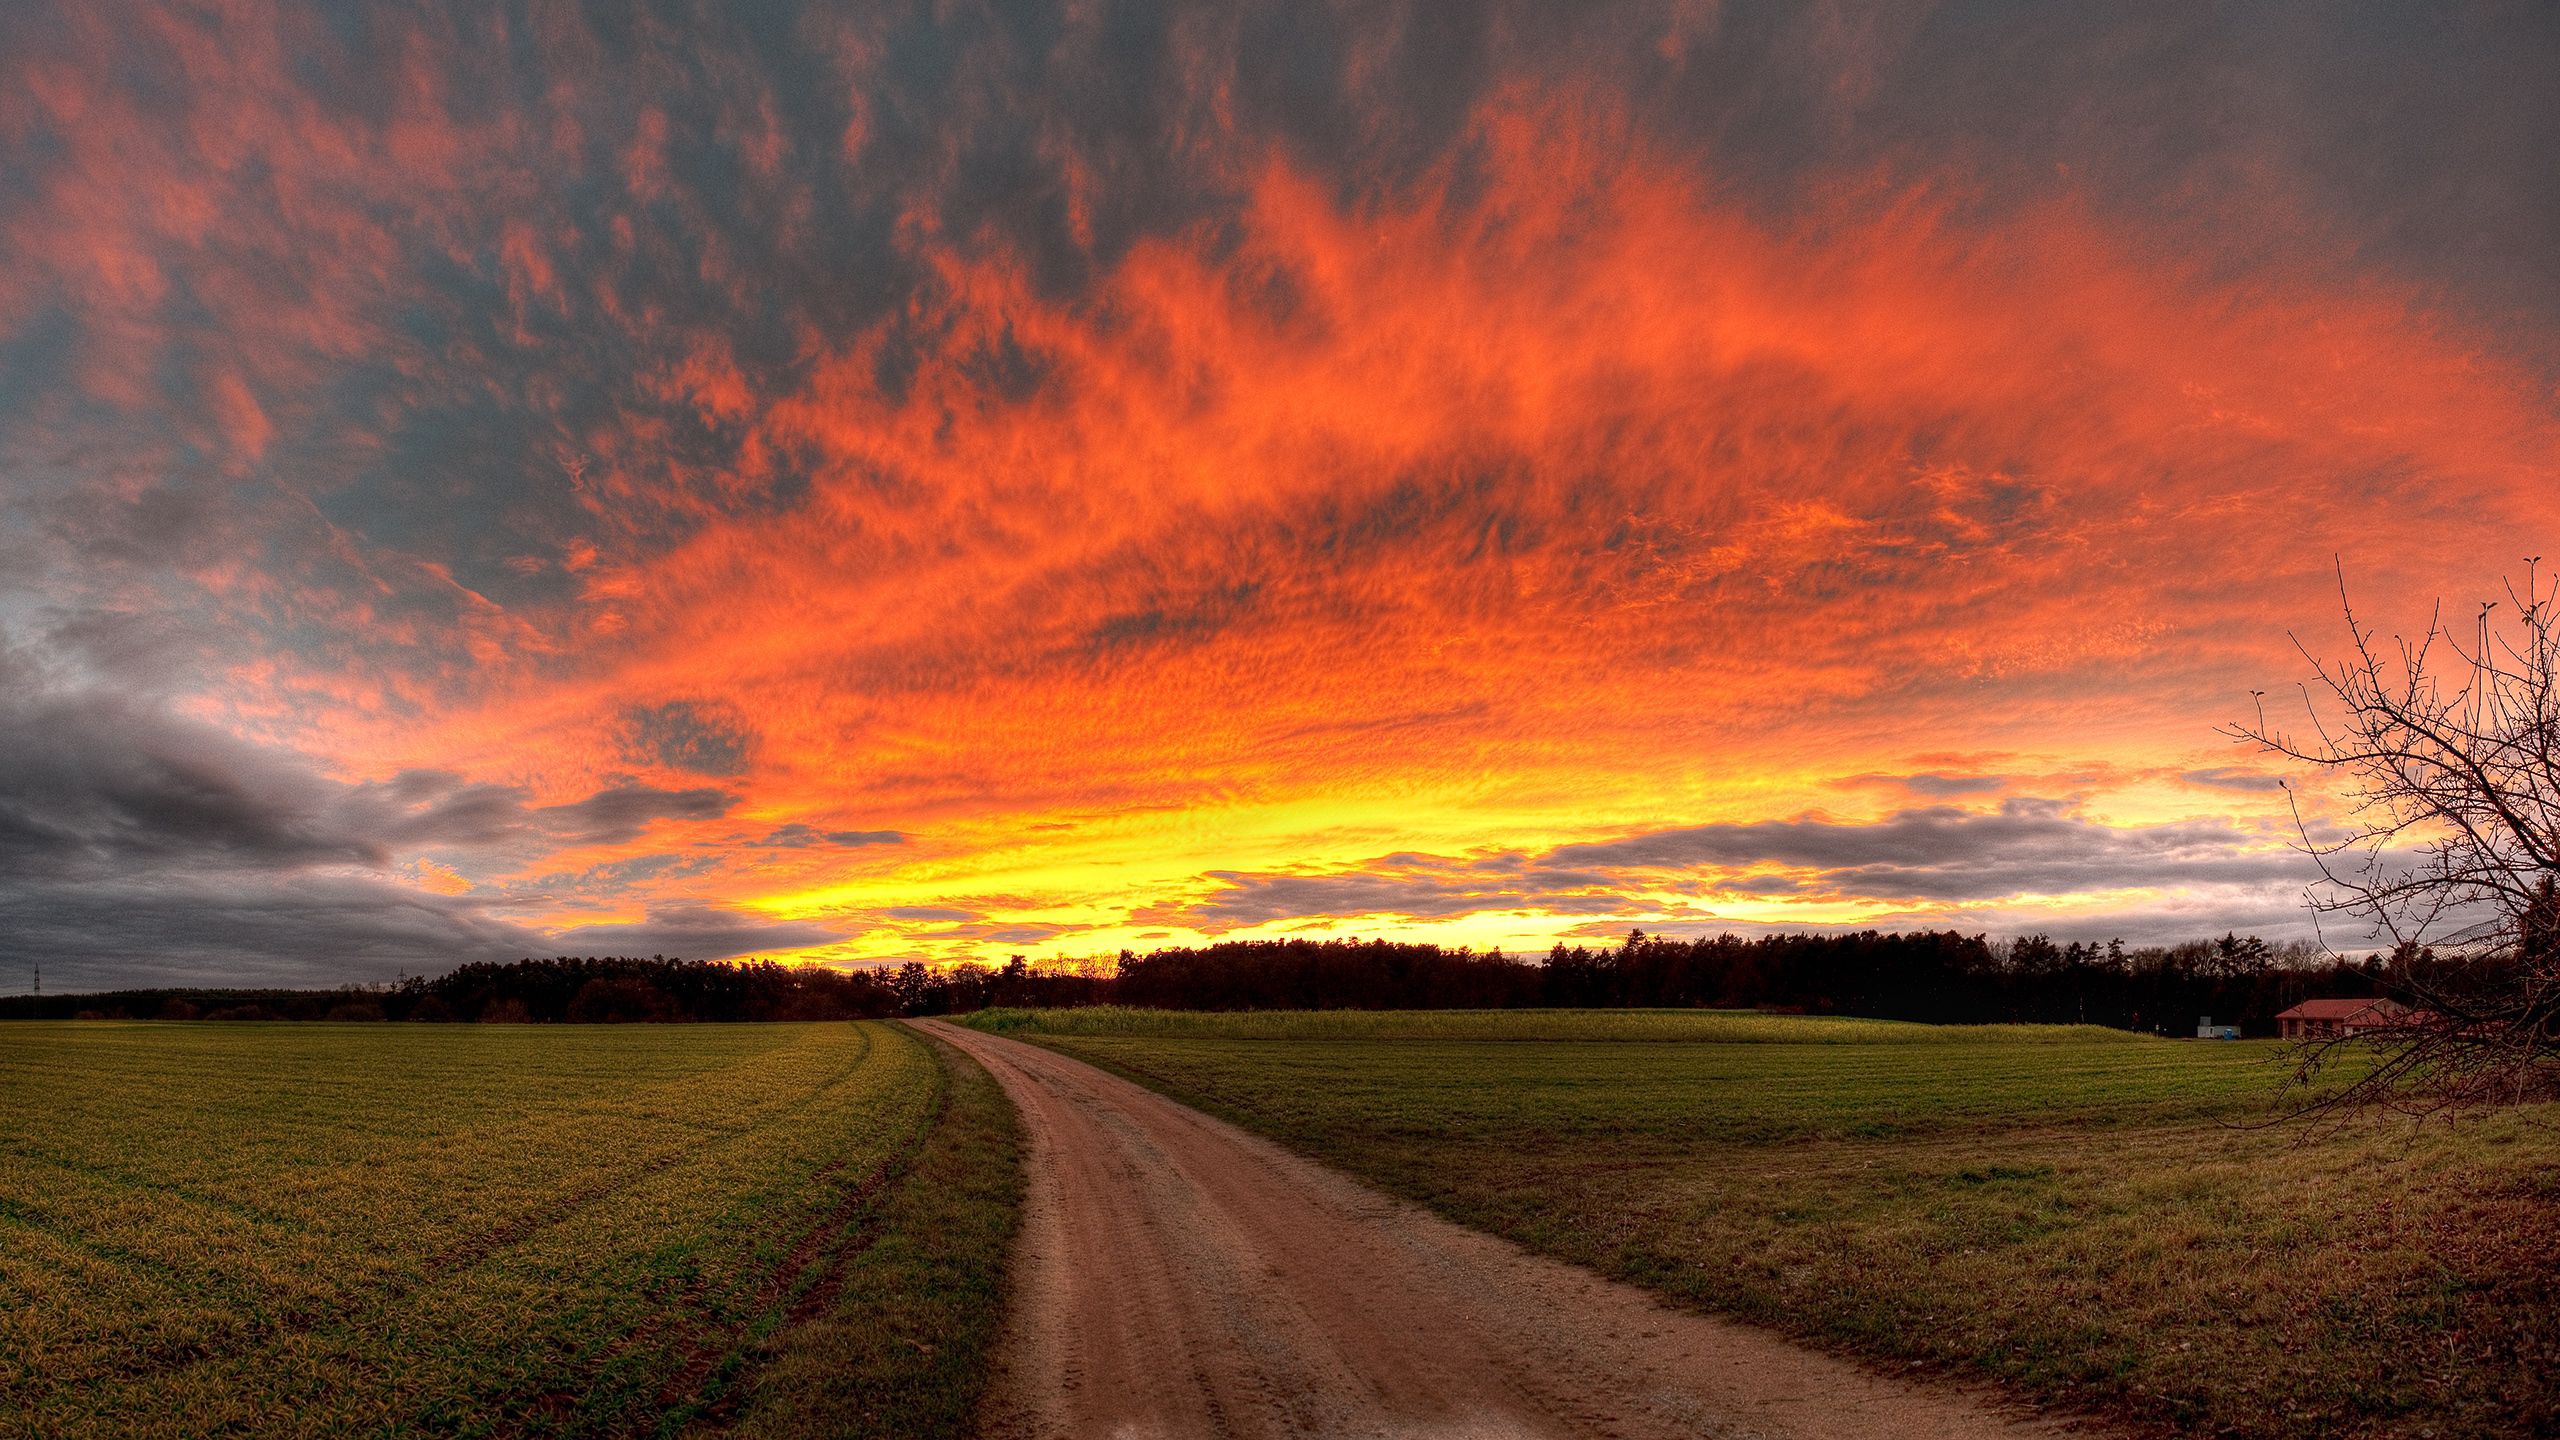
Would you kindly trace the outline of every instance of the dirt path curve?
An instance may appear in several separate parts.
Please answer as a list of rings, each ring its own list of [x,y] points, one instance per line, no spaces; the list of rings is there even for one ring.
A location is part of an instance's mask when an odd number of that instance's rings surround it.
[[[991,1396],[990,1435],[1006,1440],[1055,1437],[1161,1440],[1280,1436],[1511,1440],[1515,1437],[2019,1437],[2063,1434],[2062,1427],[2001,1412],[1974,1395],[1897,1383],[1754,1330],[1667,1308],[1639,1291],[1452,1224],[1115,1076],[1044,1049],[937,1022],[923,1023],[985,1065],[1019,1108],[1029,1143],[1029,1186],[1012,1303]]]

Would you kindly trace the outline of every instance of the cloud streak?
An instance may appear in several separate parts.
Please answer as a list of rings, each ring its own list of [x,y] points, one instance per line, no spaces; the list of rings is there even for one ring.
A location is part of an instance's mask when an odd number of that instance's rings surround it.
[[[1192,904],[1154,909],[1139,918],[1214,932],[1296,919],[1428,921],[1502,910],[1553,916],[1663,917],[1688,927],[1865,924],[1884,914],[1908,923],[1963,924],[1969,915],[1996,916],[2004,929],[2033,916],[2035,902],[2136,893],[2193,914],[2199,893],[2263,917],[2272,895],[2295,901],[2315,874],[2308,861],[2265,826],[2216,817],[2148,825],[2106,824],[2052,800],[2013,799],[1990,811],[1931,806],[1861,823],[1820,818],[1691,827],[1563,845],[1530,856],[1515,852],[1472,857],[1403,853],[1354,866],[1293,873],[1211,872],[1212,894]],[[1595,933],[1587,923],[1562,933]]]

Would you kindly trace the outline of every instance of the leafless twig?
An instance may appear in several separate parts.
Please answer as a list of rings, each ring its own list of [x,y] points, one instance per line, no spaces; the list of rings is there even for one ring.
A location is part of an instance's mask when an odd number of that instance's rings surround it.
[[[2545,586],[2536,559],[2527,561],[2524,578],[2459,626],[2436,613],[2421,636],[2384,645],[2358,619],[2339,576],[2350,646],[2344,658],[2327,662],[2296,640],[2314,675],[2301,689],[2308,732],[2291,732],[2270,721],[2262,694],[2254,720],[2225,732],[2337,780],[2349,805],[2342,819],[2316,821],[2293,795],[2296,828],[2321,877],[2308,896],[2316,917],[2353,914],[2392,945],[2385,983],[2410,1009],[2378,1028],[2308,1041],[2298,1053],[2296,1078],[2309,1090],[2334,1073],[2345,1083],[2318,1093],[2310,1108],[2378,1106],[2424,1116],[2548,1096],[2560,1078],[2560,585]]]

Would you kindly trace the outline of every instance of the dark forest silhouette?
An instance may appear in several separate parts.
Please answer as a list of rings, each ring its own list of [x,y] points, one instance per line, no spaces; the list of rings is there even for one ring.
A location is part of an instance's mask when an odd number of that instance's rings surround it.
[[[2445,963],[2418,949],[2356,962],[2242,935],[2165,947],[2056,942],[2041,935],[2003,942],[1949,931],[1668,938],[1633,932],[1615,946],[1558,946],[1542,958],[1383,940],[1240,941],[1119,956],[1116,965],[1034,966],[1018,955],[1003,966],[903,967],[846,971],[762,962],[692,962],[666,957],[558,957],[471,965],[389,986],[317,990],[168,989],[0,998],[0,1017],[543,1023],[826,1020],[953,1013],[997,1006],[1050,1007],[1108,1004],[1199,1010],[1600,1007],[1749,1008],[1949,1023],[2080,1022],[2167,1033],[2191,1033],[2200,1016],[2269,1035],[2276,1013],[2302,999],[2390,994],[2411,968]]]
[[[932,977],[922,1002],[950,1010],[1105,1003],[1180,1010],[1705,1007],[1794,1011],[1948,1023],[2063,1022],[2190,1034],[2203,1015],[2272,1035],[2274,1015],[2303,998],[2382,995],[2414,956],[2345,962],[2304,946],[2279,947],[2249,935],[2163,947],[2058,942],[2040,935],[2000,943],[1954,932],[1734,935],[1679,939],[1633,933],[1614,946],[1558,946],[1540,959],[1388,941],[1254,941],[1122,955],[1112,979],[1043,971],[1016,962],[997,972],[969,967]]]

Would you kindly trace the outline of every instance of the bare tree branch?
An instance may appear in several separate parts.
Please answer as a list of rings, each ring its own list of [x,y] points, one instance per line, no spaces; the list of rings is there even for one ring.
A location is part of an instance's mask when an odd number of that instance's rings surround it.
[[[2340,820],[2314,822],[2297,792],[2290,795],[2299,843],[2321,872],[2307,897],[2316,918],[2352,914],[2391,944],[2385,984],[2410,1009],[2385,1026],[2307,1041],[2298,1052],[2296,1076],[2314,1109],[2380,1107],[2424,1116],[2551,1095],[2560,1083],[2560,586],[2545,586],[2537,557],[2458,634],[2436,610],[2422,635],[2381,647],[2356,615],[2340,568],[2340,602],[2349,637],[2347,657],[2328,662],[2294,637],[2314,675],[2301,689],[2310,736],[2300,739],[2270,721],[2260,692],[2254,720],[2223,732],[2330,778],[2347,804]]]

